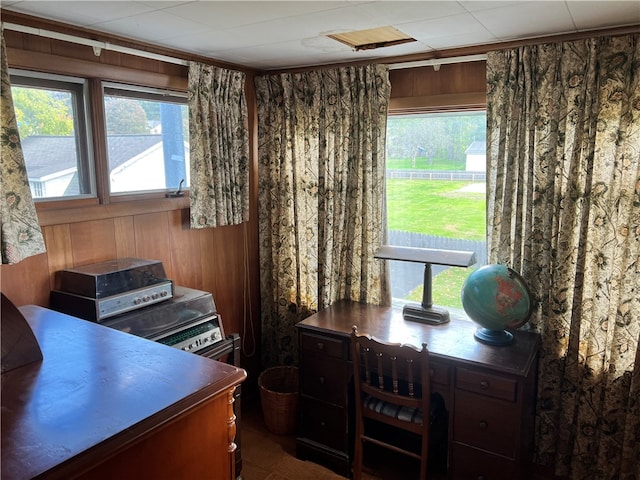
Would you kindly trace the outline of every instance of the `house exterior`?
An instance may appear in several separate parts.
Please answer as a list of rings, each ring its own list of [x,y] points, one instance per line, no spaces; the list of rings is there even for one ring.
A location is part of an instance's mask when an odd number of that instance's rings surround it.
[[[466,160],[466,171],[486,172],[486,141],[480,141],[476,140],[465,150]]]
[[[157,190],[166,188],[162,134],[136,134],[134,135],[109,135],[107,139],[110,174],[110,192],[115,193],[145,190]],[[80,195],[77,173],[77,158],[75,139],[71,136],[53,136],[35,135],[26,138],[21,142],[29,176],[29,183],[34,198],[51,197],[64,197]],[[185,154],[188,165],[189,145],[185,144]]]

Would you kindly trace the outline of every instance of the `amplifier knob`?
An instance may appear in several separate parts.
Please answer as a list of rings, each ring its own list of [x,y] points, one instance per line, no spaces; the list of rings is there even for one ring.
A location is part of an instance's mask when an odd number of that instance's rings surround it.
[[[160,294],[158,293],[153,293],[151,297],[151,298],[155,300],[159,298],[160,296]]]
[[[135,297],[133,300],[134,305],[139,305],[142,301],[143,300],[138,297]]]
[[[150,296],[148,295],[146,295],[143,299],[144,302],[146,302],[150,301]]]
[[[169,293],[165,290],[161,291],[160,295],[163,297],[167,296],[168,294]]]

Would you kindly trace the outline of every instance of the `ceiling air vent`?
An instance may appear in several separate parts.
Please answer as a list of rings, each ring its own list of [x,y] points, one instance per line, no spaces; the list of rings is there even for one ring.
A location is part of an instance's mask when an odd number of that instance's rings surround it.
[[[329,37],[347,45],[357,51],[374,49],[416,41],[415,39],[390,26],[371,29],[326,35]]]

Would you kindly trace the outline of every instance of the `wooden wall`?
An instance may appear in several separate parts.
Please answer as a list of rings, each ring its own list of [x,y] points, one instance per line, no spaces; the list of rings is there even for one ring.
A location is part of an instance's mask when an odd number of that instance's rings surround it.
[[[37,203],[37,210],[48,252],[27,259],[15,265],[1,265],[0,270],[0,289],[16,305],[34,304],[48,307],[49,293],[55,286],[55,271],[116,258],[135,257],[162,261],[168,277],[178,285],[212,292],[226,333],[238,332],[242,337],[242,365],[249,373],[247,384],[249,391],[260,370],[260,328],[257,217],[256,116],[253,75],[248,73],[247,88],[251,140],[250,151],[250,221],[243,225],[193,230],[189,228],[189,197],[167,199],[163,196],[117,199]],[[155,87],[186,90],[187,67],[108,51],[96,58],[91,48],[12,31],[4,30],[9,66],[13,68],[31,69],[61,74],[70,74]]]
[[[250,373],[244,391],[254,387],[260,368],[260,310],[257,221],[257,119],[252,71],[245,70],[250,123],[250,182],[251,188],[250,221],[243,225],[191,231],[188,224],[188,198],[148,198],[83,202],[53,202],[36,205],[48,252],[14,265],[0,266],[0,289],[17,305],[33,304],[49,306],[49,291],[55,287],[55,271],[114,258],[135,257],[162,260],[168,277],[178,285],[212,292],[226,332],[238,332],[242,337],[242,365]],[[106,51],[96,58],[91,48],[17,32],[4,30],[10,67],[76,75],[163,88],[186,90],[187,67]],[[432,66],[390,72],[392,86],[390,112],[397,113],[448,109],[452,104],[458,108],[483,108],[485,103],[484,61],[471,63],[443,65],[437,72]],[[3,21],[19,23],[20,17],[3,12]],[[32,26],[46,29],[50,25],[31,22]]]
[[[392,86],[389,110],[393,113],[410,113],[436,111],[445,111],[457,109],[484,109],[486,105],[486,61],[476,61],[464,63],[456,63],[441,65],[438,70],[431,66],[406,69],[390,70],[390,81]]]

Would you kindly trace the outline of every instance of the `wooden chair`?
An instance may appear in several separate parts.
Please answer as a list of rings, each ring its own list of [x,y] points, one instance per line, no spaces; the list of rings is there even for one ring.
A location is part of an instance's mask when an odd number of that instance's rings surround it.
[[[430,378],[429,357],[427,345],[423,343],[421,351],[413,345],[385,343],[366,334],[359,334],[355,324],[352,329],[351,340],[354,374],[356,420],[355,433],[355,448],[353,466],[353,480],[360,480],[362,471],[364,442],[369,442],[420,460],[420,480],[426,479],[430,421]],[[420,437],[420,448],[412,451],[394,442],[399,435],[376,436],[370,431],[372,426],[367,419],[411,432]]]

